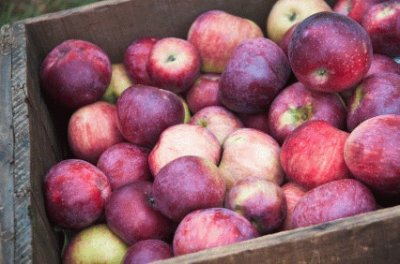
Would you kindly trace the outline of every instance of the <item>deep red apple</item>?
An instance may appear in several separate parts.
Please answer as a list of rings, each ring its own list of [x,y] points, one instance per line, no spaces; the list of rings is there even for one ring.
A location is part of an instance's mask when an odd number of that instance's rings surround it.
[[[51,167],[44,179],[44,190],[47,214],[50,220],[59,227],[70,229],[80,229],[90,225],[100,218],[103,214],[104,207],[111,194],[111,188],[107,177],[97,168],[93,165],[83,160],[69,159],[60,162]]]
[[[225,194],[225,182],[218,169],[211,161],[195,156],[184,156],[170,162],[159,171],[155,178],[153,186],[153,194],[156,207],[167,217],[177,222],[181,221],[187,214],[197,209],[216,207],[222,207]]]
[[[400,65],[396,63],[396,61],[391,58],[387,56],[378,54],[374,54],[370,68],[364,78],[365,78],[370,75],[377,73],[395,73],[400,75]]]
[[[220,246],[227,245],[257,237],[259,235],[253,226],[247,219],[235,212],[224,208],[211,208],[207,209],[197,210],[187,215],[180,223],[175,233],[173,241],[173,251],[176,256],[196,252],[203,250]]]
[[[328,182],[349,177],[350,173],[344,161],[344,144],[349,134],[334,127],[325,121],[319,120],[311,120],[301,125],[290,134],[285,140],[281,148],[280,159],[283,169],[288,179],[298,184],[307,189],[311,189]]]
[[[278,44],[283,51],[284,51],[287,56],[288,54],[288,47],[294,31],[298,24],[297,22],[296,24],[295,24],[289,28],[283,36],[281,41]]]
[[[358,22],[361,23],[362,19],[370,8],[374,5],[382,2],[385,0],[338,0],[335,4],[332,10],[341,14],[346,15]]]
[[[345,144],[344,153],[345,162],[356,179],[361,181],[369,186],[380,194],[389,196],[394,195],[400,198],[400,115],[380,115],[366,120],[357,126],[350,134]]]
[[[81,40],[71,39],[63,42],[51,50],[42,63],[40,71],[40,77],[42,86],[46,93],[58,104],[71,109],[75,109],[88,104],[93,103],[101,98],[110,82],[111,78],[111,63],[106,53],[99,47],[92,43]]]
[[[129,45],[124,54],[124,64],[129,75],[134,81],[137,84],[151,85],[152,83],[148,74],[147,69],[150,53],[154,45],[158,40],[158,38],[146,37],[134,41]]]
[[[220,74],[202,74],[196,81],[192,87],[191,87],[186,96],[186,100],[190,110],[194,113],[198,112],[201,109],[208,106],[217,106],[221,105],[219,97],[219,86]]]
[[[299,185],[293,182],[288,182],[282,186],[282,189],[286,198],[287,210],[285,221],[281,227],[282,230],[288,230],[293,229],[292,223],[292,219],[293,211],[295,207],[302,197],[306,194],[306,190]]]
[[[154,261],[165,259],[173,257],[172,248],[169,244],[161,240],[153,239],[143,240],[136,243],[129,248],[123,260],[123,264],[146,264],[150,263]]]
[[[268,114],[266,113],[261,113],[259,114],[240,114],[238,115],[242,122],[245,128],[252,128],[261,131],[261,132],[269,134]]]
[[[288,49],[289,60],[293,71],[298,80],[308,88],[319,91],[328,92],[339,92],[351,88],[359,82],[367,72],[370,66],[372,58],[372,47],[370,39],[364,28],[358,23],[347,16],[332,12],[322,12],[310,16],[298,25],[293,33]]]
[[[150,86],[138,85],[134,85],[123,92],[117,102],[117,111],[123,136],[130,142],[135,144],[147,146],[153,146],[156,142],[162,131],[169,127],[183,122],[185,115],[184,108],[181,100],[176,94]]]
[[[345,129],[346,111],[345,105],[338,94],[331,94],[314,91],[306,88],[303,84],[297,82],[283,89],[274,100],[269,109],[268,117],[270,134],[280,143],[283,143],[284,139],[296,128],[305,122],[312,120],[325,120],[333,126],[341,129]]]

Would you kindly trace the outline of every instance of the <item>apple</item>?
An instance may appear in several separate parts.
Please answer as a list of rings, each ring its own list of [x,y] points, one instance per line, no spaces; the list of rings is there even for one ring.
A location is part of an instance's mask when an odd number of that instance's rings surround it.
[[[70,109],[76,109],[85,105],[93,103],[99,100],[107,89],[111,79],[111,63],[107,55],[101,48],[94,44],[87,41],[73,39],[69,39],[58,45],[50,51],[42,63],[40,71],[40,76],[41,84],[44,90],[54,102]]]
[[[278,43],[279,47],[284,51],[287,56],[288,54],[288,47],[294,31],[298,24],[299,23],[293,24],[285,33],[282,38]]]
[[[252,128],[260,131],[264,133],[269,134],[269,130],[268,117],[267,113],[262,113],[258,114],[240,114],[238,115],[242,122],[245,128]]]
[[[344,158],[347,165],[354,177],[367,185],[374,191],[382,195],[389,196],[395,196],[400,197],[400,150],[399,146],[400,138],[400,115],[387,114],[374,117],[366,120],[357,126],[350,134],[345,144],[344,153]]]
[[[364,77],[365,78],[370,75],[377,73],[395,73],[400,75],[400,65],[396,63],[396,61],[386,55],[374,54],[372,60],[371,65],[367,73]]]
[[[124,54],[123,62],[129,75],[135,83],[140,84],[149,85],[153,85],[147,71],[149,57],[154,45],[158,40],[157,38],[148,37],[144,37],[136,40],[131,43],[125,51]]]
[[[249,176],[238,181],[233,186],[227,193],[225,201],[225,207],[234,211],[242,215],[249,220],[261,235],[267,234],[277,230],[282,224],[286,218],[287,208],[285,196],[282,189],[276,184],[261,178],[253,177]]]
[[[243,128],[237,130],[229,135],[225,140],[222,146],[223,150],[219,168],[226,182],[227,188],[229,189],[239,180],[249,176],[259,177],[273,182],[277,184],[282,184],[284,175],[279,161],[280,149],[279,144],[270,136],[257,130],[249,128]]]
[[[200,56],[196,48],[190,42],[178,38],[168,37],[160,40],[155,43],[150,53],[147,68],[152,84],[160,88],[177,93],[183,92],[189,89],[193,85],[199,74],[200,67],[201,65]]]
[[[222,207],[225,194],[225,183],[219,171],[217,166],[210,161],[200,157],[194,156],[183,156],[172,161],[162,168],[156,176],[153,185],[153,192],[155,204],[158,210],[170,219],[176,222],[180,221],[189,213],[197,209],[216,207]]]
[[[175,94],[169,91],[159,89],[151,86],[138,85],[134,85],[122,93],[117,102],[117,111],[120,123],[121,131],[125,139],[132,143],[145,146],[153,146],[157,141],[162,131],[168,127],[184,122],[185,112],[181,99]]]
[[[292,220],[293,211],[295,207],[302,197],[306,194],[306,190],[299,185],[293,182],[286,182],[282,187],[283,192],[286,199],[287,209],[286,217],[284,222],[281,227],[281,230],[288,230],[293,229]]]
[[[220,99],[223,105],[235,112],[247,114],[255,114],[265,112],[267,108],[275,96],[285,85],[290,75],[290,67],[286,56],[280,47],[272,41],[265,38],[257,38],[242,42],[234,51],[228,62],[220,80]]]
[[[350,132],[358,125],[365,120],[378,115],[389,114],[395,114],[400,115],[400,75],[392,73],[377,73],[367,77],[358,85],[349,101],[349,109],[347,117],[347,127]]]
[[[111,188],[107,177],[95,166],[83,160],[71,159],[67,159],[53,165],[47,173],[44,179],[44,194],[47,214],[50,220],[56,225],[63,228],[72,229],[80,229],[91,225],[103,215],[104,207],[111,194]]]
[[[284,139],[295,129],[302,124],[310,120],[323,120],[340,129],[345,129],[346,113],[346,109],[344,104],[339,95],[319,92],[308,89],[302,84],[299,81],[283,89],[275,98],[269,109],[268,117],[270,133],[279,143],[283,143]]]
[[[183,123],[189,123],[189,122],[191,118],[191,113],[189,107],[187,103],[183,97],[179,96],[182,102],[184,110],[185,116],[184,114],[184,119]]]
[[[132,182],[140,180],[146,181],[150,181],[152,178],[148,164],[148,155],[150,151],[149,149],[128,143],[120,143],[112,146],[102,153],[97,163],[97,167],[108,177],[111,187],[114,190]]]
[[[111,230],[123,240],[127,245],[132,245],[140,240],[155,239],[168,240],[174,231],[174,224],[157,210],[154,208],[154,198],[152,192],[152,183],[144,181],[136,181],[113,191],[113,192],[105,207],[105,213],[107,224]]]
[[[122,142],[124,140],[119,128],[116,107],[109,103],[100,101],[89,105],[84,106],[75,111],[70,118],[68,125],[68,140],[69,146],[73,154],[76,158],[83,159],[92,163],[96,163],[101,154],[108,148],[115,144]]]
[[[362,19],[370,8],[374,5],[382,2],[385,0],[338,0],[335,4],[332,10],[341,14],[346,15],[358,22],[361,23]]]
[[[147,240],[143,240],[136,243],[129,248],[123,260],[122,264],[145,264],[150,263],[154,261],[161,260],[173,257],[172,249],[170,245],[165,242],[161,240],[153,239],[149,239]]]
[[[221,104],[219,97],[219,86],[220,74],[212,74],[201,74],[192,87],[188,91],[186,96],[186,100],[188,104],[189,108],[194,114],[204,107],[211,106],[220,106]]]
[[[381,3],[375,5],[370,8],[363,18],[361,23],[368,33],[371,40],[374,52],[392,57],[400,56],[400,29],[399,25],[400,21],[400,2],[397,0],[392,0],[390,1],[385,1]]]
[[[207,73],[222,73],[233,51],[241,42],[245,40],[259,37],[263,37],[263,33],[260,27],[254,22],[248,19],[233,15],[220,10],[211,10],[203,13],[195,19],[189,30],[187,39],[197,48],[200,54],[202,62],[201,71]]]
[[[328,182],[350,177],[350,173],[344,161],[344,146],[349,134],[334,127],[326,121],[318,120],[311,120],[301,125],[290,134],[286,138],[281,148],[280,159],[283,169],[288,179],[298,184],[307,189],[311,189]]]
[[[299,24],[294,31],[288,49],[288,55],[291,66],[296,78],[308,88],[313,90],[325,92],[340,92],[355,86],[364,76],[367,72],[370,66],[372,58],[372,47],[370,39],[365,29],[358,23],[347,16],[332,12],[320,12],[309,17]]]
[[[148,160],[150,169],[153,175],[156,176],[162,167],[177,158],[190,155],[194,156],[198,156],[209,160],[217,165],[220,158],[221,147],[216,137],[207,129],[201,126],[186,124],[181,124],[170,127],[162,132],[157,143],[151,151]]]
[[[273,5],[267,18],[266,24],[267,34],[270,39],[278,44],[281,41],[285,33],[295,24],[302,22],[306,18],[316,13],[324,11],[331,11],[331,7],[323,0],[304,0],[300,1],[290,0],[279,0]]]
[[[118,63],[116,64],[112,64],[112,74],[110,83],[102,98],[106,101],[111,103],[115,103],[116,99],[121,95],[123,91],[133,85],[133,83],[128,74],[126,70],[124,65],[122,63]]]
[[[124,257],[129,247],[104,224],[100,224],[98,225],[94,225],[84,229],[74,236],[67,246],[63,255],[62,263],[66,264],[83,263],[99,263],[120,264]]]
[[[188,214],[179,224],[173,239],[173,251],[175,256],[197,252],[203,250],[231,244],[242,241],[251,239],[260,236],[256,230],[248,220],[234,211],[224,208],[209,208],[207,209],[200,209]]]
[[[356,180],[352,179],[343,179],[326,183],[315,188],[306,193],[300,200],[294,208],[292,222],[294,228],[320,224],[342,218],[356,215],[375,210],[377,206],[373,195],[369,189],[363,184]]]
[[[243,127],[243,125],[239,118],[225,108],[221,106],[210,106],[202,109],[195,114],[194,114],[189,123],[189,124],[198,125],[207,128],[218,140],[221,145],[229,134],[238,129]]]

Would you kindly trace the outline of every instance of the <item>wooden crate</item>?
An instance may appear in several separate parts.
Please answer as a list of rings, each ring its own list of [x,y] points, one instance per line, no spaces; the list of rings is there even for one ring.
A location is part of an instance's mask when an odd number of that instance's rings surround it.
[[[42,189],[42,180],[47,170],[58,161],[68,156],[65,131],[69,113],[57,113],[54,106],[47,104],[40,88],[38,75],[41,62],[45,56],[51,49],[62,41],[71,38],[83,39],[96,43],[106,51],[114,62],[121,62],[123,50],[136,38],[150,35],[159,37],[174,36],[185,38],[191,22],[202,12],[211,9],[221,9],[237,15],[253,19],[265,30],[265,19],[274,1],[262,0],[119,0],[102,2],[85,7],[43,16],[2,27],[0,33],[0,102],[1,106],[0,119],[0,263],[12,263],[21,264],[28,263],[47,264],[60,262],[60,238],[49,225],[44,208]],[[321,225],[273,234],[233,245],[170,259],[164,263],[360,263],[400,263],[400,205],[370,213]]]

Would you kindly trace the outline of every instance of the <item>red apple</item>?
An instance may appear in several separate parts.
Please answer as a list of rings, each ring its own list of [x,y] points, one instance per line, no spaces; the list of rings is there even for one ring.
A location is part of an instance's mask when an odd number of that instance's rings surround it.
[[[356,85],[363,77],[367,72],[370,66],[372,58],[372,47],[370,39],[367,33],[363,27],[352,19],[346,16],[332,12],[323,12],[310,16],[297,26],[292,36],[288,49],[289,60],[293,71],[297,79],[308,88],[319,91],[328,92],[339,92],[350,88]]]
[[[155,239],[168,240],[174,229],[174,224],[157,210],[153,206],[154,200],[152,192],[152,183],[144,181],[137,181],[130,184],[128,184],[114,191],[106,205],[105,212],[107,224],[112,231],[120,237],[123,241],[129,245],[131,245],[141,240],[150,239]]]
[[[148,66],[147,68],[152,84],[160,88],[171,91],[175,93],[179,93],[187,90],[193,85],[199,74],[200,66],[200,57],[196,48],[189,42],[183,39],[168,37],[170,38],[163,38],[155,43],[149,57]]]
[[[280,47],[273,42],[265,38],[257,38],[242,42],[234,51],[228,62],[227,66],[221,76],[220,83],[220,99],[223,105],[233,111],[246,114],[254,114],[264,112],[272,101],[275,96],[284,86],[288,80],[290,73],[290,67],[286,56]]]
[[[270,106],[268,116],[270,135],[274,137],[279,143],[283,143],[284,139],[296,128],[309,120],[325,120],[333,126],[341,129],[345,128],[346,110],[344,103],[338,95],[318,92],[308,89],[302,84],[298,82],[287,87],[279,93]]]
[[[282,189],[276,183],[260,178],[248,176],[235,183],[231,189],[227,193],[225,201],[225,207],[234,211],[242,215],[249,220],[261,235],[273,232],[279,228],[285,220],[287,209],[286,200]]]
[[[338,0],[335,4],[333,8],[334,11],[344,15],[346,15],[358,22],[361,23],[362,19],[370,8],[375,4],[383,2],[385,0]]]
[[[157,143],[149,154],[149,162],[150,170],[155,177],[163,166],[177,158],[190,155],[194,156],[198,156],[209,160],[217,165],[220,158],[221,147],[216,137],[207,129],[201,126],[186,124],[181,124],[179,125],[173,126],[163,131]]]
[[[150,263],[154,261],[165,259],[173,257],[172,249],[170,245],[165,242],[161,240],[153,239],[143,240],[136,243],[129,248],[123,260],[123,264],[146,264]]]
[[[279,47],[284,51],[287,56],[288,54],[288,47],[294,31],[298,24],[297,22],[296,24],[295,24],[289,28],[283,36],[280,42],[278,42]]]
[[[218,140],[222,144],[227,136],[234,131],[238,129],[243,127],[243,125],[239,118],[225,108],[220,106],[210,106],[202,109],[195,114],[190,120],[189,124],[198,125],[207,128]]]
[[[294,228],[320,224],[346,217],[352,216],[371,211],[376,210],[376,203],[374,197],[369,189],[364,185],[358,181],[353,179],[342,179],[326,183],[311,190],[302,197],[294,209],[292,222]]]
[[[376,73],[366,78],[358,85],[349,101],[349,109],[347,117],[347,128],[351,131],[358,125],[365,120],[378,115],[389,114],[395,114],[400,115],[400,75],[392,73]]]
[[[219,97],[219,85],[220,75],[216,74],[202,74],[196,81],[190,89],[187,94],[186,99],[190,110],[194,113],[198,112],[201,109],[208,106],[217,106],[221,105]]]
[[[245,128],[252,128],[261,131],[261,132],[269,134],[269,130],[268,117],[267,113],[262,113],[258,114],[239,114],[239,118],[240,118]]]
[[[83,159],[92,163],[96,163],[101,154],[108,148],[115,144],[122,142],[123,138],[119,128],[116,107],[110,103],[104,102],[97,102],[83,107],[74,112],[69,121],[68,128],[68,143],[73,154],[76,158]]]
[[[134,82],[138,84],[151,85],[152,83],[148,74],[147,70],[149,58],[152,49],[154,45],[159,39],[149,37],[145,37],[134,41],[129,45],[124,54],[124,64],[130,77],[134,80]]]
[[[226,182],[228,190],[239,180],[249,176],[259,177],[273,182],[277,184],[281,184],[284,176],[279,159],[280,148],[278,143],[270,136],[257,130],[248,128],[243,128],[237,130],[229,135],[224,142],[222,148],[223,148],[222,157],[219,166],[221,172]]]
[[[175,233],[173,241],[173,251],[176,256],[196,252],[203,250],[220,246],[227,245],[257,237],[259,235],[252,225],[247,219],[235,212],[224,208],[211,208],[207,209],[197,210],[187,215],[180,223]]]
[[[334,127],[325,121],[319,120],[311,120],[301,125],[286,137],[281,149],[280,158],[283,169],[288,179],[298,184],[307,189],[311,189],[328,182],[341,179],[347,178],[351,175],[344,161],[344,144],[349,134]]]
[[[385,1],[381,3],[375,5],[370,8],[363,18],[362,22],[362,26],[366,29],[370,37],[374,51],[374,52],[392,57],[400,56],[400,25],[400,2],[397,0],[392,0],[390,1]]]
[[[114,190],[132,182],[140,180],[146,181],[147,180],[151,180],[152,178],[148,165],[148,155],[150,151],[149,149],[128,143],[119,143],[121,144],[116,144],[106,150],[100,157],[97,163],[97,167],[105,173],[109,180],[112,189]]]
[[[200,53],[202,64],[201,68],[202,72],[210,73],[222,73],[226,65],[234,50],[241,42],[245,40],[259,37],[263,37],[263,33],[259,26],[251,20],[236,16],[220,10],[209,10],[198,16],[191,26],[188,33],[188,41],[192,43],[198,50]]]
[[[106,91],[103,95],[102,99],[111,103],[115,103],[116,99],[122,94],[122,92],[134,84],[128,75],[128,74],[123,64],[119,63],[115,63],[117,64],[112,64],[112,75],[110,83]]]
[[[59,227],[70,229],[80,229],[91,225],[103,215],[104,207],[111,194],[111,188],[107,177],[97,168],[93,165],[83,160],[69,159],[60,162],[51,167],[44,179],[44,190],[47,214],[50,220]]]
[[[293,229],[292,223],[292,219],[293,211],[295,207],[302,197],[306,194],[306,190],[299,185],[290,181],[282,186],[282,189],[286,198],[287,210],[285,221],[281,227],[282,230],[288,230]]]
[[[117,102],[117,110],[122,134],[129,142],[140,145],[149,146],[153,146],[157,141],[162,131],[169,127],[183,122],[185,115],[184,108],[181,100],[176,94],[150,86],[138,85],[134,85],[126,90],[120,97]]]
[[[370,75],[378,73],[392,73],[399,74],[400,76],[400,65],[396,63],[396,61],[391,58],[387,56],[378,54],[374,54],[370,68],[366,75],[363,77],[365,78]]]
[[[344,153],[345,162],[355,178],[370,186],[372,190],[384,195],[400,197],[400,129],[400,115],[380,115],[366,120],[357,126],[350,134],[345,144]]]
[[[43,61],[40,71],[40,76],[42,87],[52,100],[61,105],[68,108],[73,109],[98,101],[104,93],[111,80],[111,63],[106,53],[99,47],[92,43],[81,40],[71,39],[65,41],[53,48]]]

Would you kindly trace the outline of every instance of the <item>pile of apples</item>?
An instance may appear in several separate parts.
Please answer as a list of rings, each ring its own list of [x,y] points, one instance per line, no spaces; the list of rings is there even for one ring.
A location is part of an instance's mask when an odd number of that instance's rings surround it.
[[[124,62],[112,65],[107,55],[98,45],[82,40],[70,39],[55,47],[43,61],[40,76],[43,89],[52,101],[73,112],[68,124],[68,141],[73,157],[55,164],[44,177],[44,192],[48,217],[55,226],[76,232],[63,253],[63,263],[143,263],[229,244],[284,230],[318,224],[374,210],[382,206],[397,204],[400,199],[400,67],[394,59],[400,56],[400,1],[360,0],[339,0],[332,10],[323,0],[294,1],[278,0],[266,19],[268,39],[253,21],[218,10],[206,11],[191,24],[187,39],[168,37],[160,39],[149,37],[134,40],[124,52]]]

